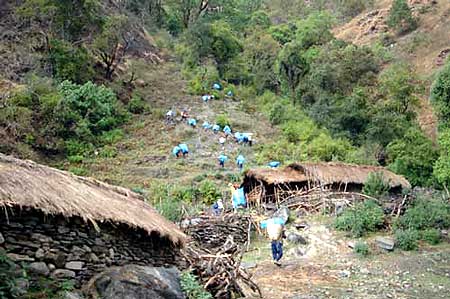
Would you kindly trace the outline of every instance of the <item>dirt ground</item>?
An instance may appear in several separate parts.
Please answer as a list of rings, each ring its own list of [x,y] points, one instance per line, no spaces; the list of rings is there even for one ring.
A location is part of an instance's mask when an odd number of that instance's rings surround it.
[[[367,239],[371,254],[367,257],[358,257],[348,246],[348,242],[355,241],[335,232],[322,222],[309,222],[310,227],[299,233],[308,241],[307,245],[295,245],[284,242],[285,254],[283,258],[281,267],[274,265],[270,259],[269,241],[261,239],[255,240],[251,249],[244,258],[243,265],[249,269],[266,299],[274,299],[278,298],[293,299],[346,298],[362,298],[366,299],[385,298],[425,298],[429,299],[440,298],[450,298],[450,244],[447,243],[432,247],[422,244],[419,251],[407,252],[396,250],[389,252],[377,248],[373,241],[374,236]]]

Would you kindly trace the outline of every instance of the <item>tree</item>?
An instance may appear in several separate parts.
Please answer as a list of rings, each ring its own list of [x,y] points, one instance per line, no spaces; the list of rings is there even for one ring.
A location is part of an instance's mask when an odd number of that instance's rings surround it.
[[[123,15],[116,15],[107,18],[102,31],[94,41],[93,46],[94,51],[98,56],[103,64],[105,69],[105,79],[111,80],[117,66],[120,62],[128,48],[130,43],[130,38],[127,34],[127,17]]]
[[[394,0],[388,15],[387,23],[389,27],[401,33],[405,33],[414,30],[417,26],[417,21],[412,15],[411,9],[408,5],[407,0]]]
[[[169,0],[168,2],[169,6],[173,12],[173,13],[177,14],[182,23],[184,28],[187,29],[191,23],[195,22],[202,13],[208,8],[209,2],[208,0]]]
[[[433,165],[438,156],[437,152],[432,143],[418,128],[410,128],[402,138],[392,141],[387,147],[388,163],[388,167],[396,173],[400,174],[405,176],[413,186],[431,186],[433,182]]]
[[[380,78],[381,84],[381,89],[385,94],[387,98],[387,104],[391,109],[399,114],[405,115],[409,119],[415,119],[415,111],[419,103],[419,99],[416,95],[421,89],[413,69],[408,65],[400,63],[401,64],[395,64],[391,66],[381,74]]]
[[[309,70],[310,66],[306,58],[302,55],[305,51],[303,47],[300,43],[294,41],[286,44],[279,54],[277,60],[276,65],[276,69],[279,76],[281,80],[286,86],[293,95],[301,79]]]
[[[449,187],[450,183],[450,128],[446,128],[441,130],[440,134],[438,139],[440,148],[440,155],[434,166],[434,175],[439,183],[441,183],[445,188]]]
[[[249,71],[249,73],[253,75],[253,83],[260,94],[266,89],[276,90],[278,85],[278,80],[275,73],[274,67],[280,47],[278,43],[268,34],[257,31],[246,39],[243,55],[247,64]]]
[[[439,73],[431,88],[431,99],[437,111],[441,127],[450,127],[450,62],[447,62],[443,69]]]

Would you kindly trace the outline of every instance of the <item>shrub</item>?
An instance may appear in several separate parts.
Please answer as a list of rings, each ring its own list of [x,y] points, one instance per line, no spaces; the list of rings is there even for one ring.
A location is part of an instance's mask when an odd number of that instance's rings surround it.
[[[384,222],[384,214],[382,209],[375,201],[371,200],[367,200],[362,203],[359,203],[352,207],[345,210],[341,215],[337,217],[334,224],[336,229],[351,232],[353,236],[357,237],[361,237],[369,232],[374,232],[382,226]]]
[[[440,243],[441,241],[441,234],[439,230],[437,229],[426,229],[428,230],[421,231],[420,234],[421,239],[432,245],[436,245]]]
[[[25,277],[26,275],[25,271],[17,271],[16,265],[6,256],[6,252],[0,248],[0,298],[19,298],[21,290],[17,285],[16,280],[21,277]]]
[[[105,158],[112,158],[116,156],[117,156],[117,149],[115,147],[108,145],[107,145],[100,149],[99,156]]]
[[[181,274],[181,277],[180,281],[181,287],[187,298],[188,299],[211,299],[213,298],[211,294],[206,291],[199,283],[197,280],[196,276],[190,272],[186,271]]]
[[[439,118],[439,121],[442,127],[450,127],[450,59],[442,69],[433,83],[430,96]]]
[[[122,129],[115,129],[113,130],[112,130],[104,132],[103,133],[100,138],[102,144],[106,144],[110,145],[116,143],[124,138],[124,133]]]
[[[369,247],[366,243],[362,241],[358,241],[355,245],[353,250],[355,254],[359,255],[364,257],[369,255]]]
[[[85,176],[89,173],[88,172],[85,168],[81,167],[69,167],[68,171],[76,175],[81,176]]]
[[[419,233],[416,230],[410,229],[406,230],[397,230],[395,233],[395,237],[397,245],[400,249],[407,251],[414,250],[418,248]]]
[[[407,0],[394,0],[389,13],[387,21],[388,26],[394,29],[400,33],[403,33],[414,30],[417,26],[417,22],[412,15],[411,9],[408,5]]]
[[[150,110],[148,105],[139,97],[134,95],[127,105],[127,110],[132,113],[135,114],[141,114]]]
[[[181,202],[173,198],[168,197],[163,199],[156,203],[155,208],[157,209],[160,214],[169,220],[175,222],[177,222],[181,220],[183,215],[182,206]]]
[[[385,180],[382,172],[373,172],[368,175],[368,177],[363,188],[363,193],[370,196],[377,198],[387,195],[390,188],[389,183]]]
[[[209,180],[206,180],[200,185],[199,190],[199,194],[202,199],[203,203],[208,204],[208,205],[213,203],[221,197],[221,193],[217,188],[217,187],[213,182]]]
[[[412,203],[412,204],[398,220],[395,224],[398,228],[405,229],[424,230],[434,228],[445,229],[450,227],[450,204],[444,200],[436,198],[419,198]]]
[[[230,125],[230,120],[228,116],[224,114],[218,114],[216,118],[216,124],[217,124],[222,128],[226,126],[226,125]]]

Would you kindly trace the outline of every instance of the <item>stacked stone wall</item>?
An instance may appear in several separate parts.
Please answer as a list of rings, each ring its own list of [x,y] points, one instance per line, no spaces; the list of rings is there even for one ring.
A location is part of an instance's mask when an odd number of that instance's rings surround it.
[[[132,229],[125,225],[115,225],[108,223],[97,223],[98,229],[92,224],[84,222],[81,218],[74,217],[50,216],[34,210],[26,210],[9,209],[0,211],[0,247],[5,251],[7,256],[17,264],[26,267],[29,273],[47,276],[56,279],[74,279],[78,287],[96,274],[112,266],[120,266],[128,264],[134,264],[146,266],[161,266],[166,267],[179,265],[179,250],[173,247],[170,241],[156,234],[149,236],[145,231],[138,229]]]

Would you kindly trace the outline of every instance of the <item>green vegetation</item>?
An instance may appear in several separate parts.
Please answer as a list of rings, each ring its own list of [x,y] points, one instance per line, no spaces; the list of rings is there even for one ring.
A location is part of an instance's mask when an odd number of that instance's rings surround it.
[[[360,237],[365,235],[370,232],[373,232],[381,228],[384,223],[384,214],[382,209],[374,200],[368,200],[357,204],[352,207],[348,208],[340,215],[336,219],[334,225],[339,230],[351,232],[354,237]]]
[[[211,294],[206,291],[199,283],[195,275],[188,271],[186,271],[182,273],[180,283],[183,291],[188,299],[211,299],[213,298]]]
[[[353,250],[355,254],[360,255],[358,256],[364,257],[368,256],[370,253],[369,247],[366,242],[360,241],[358,241],[355,245]]]
[[[415,19],[412,15],[411,9],[408,5],[407,0],[394,0],[391,8],[389,14],[387,22],[388,26],[394,29],[400,33],[405,33],[412,30],[416,29],[417,25],[417,21]]]
[[[396,243],[399,248],[403,250],[408,251],[414,250],[418,248],[419,233],[416,230],[412,229],[409,229],[405,230],[396,230],[395,235]]]
[[[364,194],[377,198],[383,197],[383,196],[387,195],[390,188],[389,182],[385,179],[382,172],[372,172],[374,173],[370,173],[364,185],[363,190],[362,190]]]

